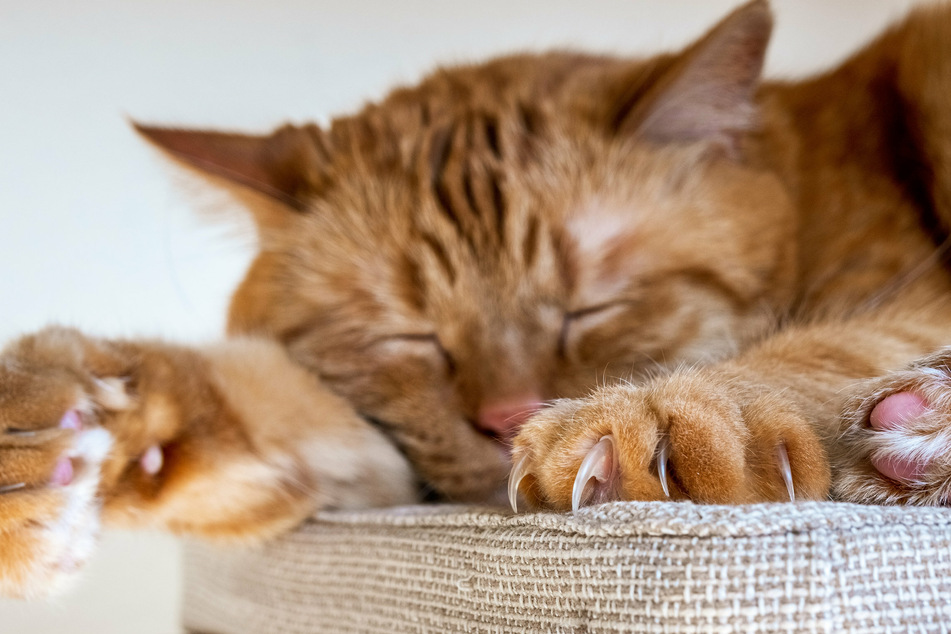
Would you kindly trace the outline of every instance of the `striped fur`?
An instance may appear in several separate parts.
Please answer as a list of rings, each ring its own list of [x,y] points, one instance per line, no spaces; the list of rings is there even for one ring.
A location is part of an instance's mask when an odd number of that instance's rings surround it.
[[[231,332],[274,336],[302,363],[392,435],[434,490],[453,499],[482,499],[498,488],[508,468],[506,439],[480,433],[474,424],[485,404],[529,391],[548,399],[583,396],[600,385],[648,378],[733,357],[777,331],[823,319],[838,323],[903,296],[940,297],[948,283],[945,273],[926,264],[946,226],[929,161],[943,146],[903,132],[930,121],[920,87],[895,77],[897,59],[927,18],[920,14],[834,71],[806,82],[757,85],[771,24],[764,4],[752,2],[684,51],[640,61],[563,52],[505,57],[476,65],[444,69],[322,129],[285,127],[269,137],[249,137],[270,152],[252,165],[225,167],[246,174],[267,173],[266,183],[291,183],[278,196],[263,186],[249,204],[261,226],[262,251],[232,302]],[[185,162],[210,173],[236,155],[230,144],[218,145],[214,134],[147,128],[146,136]],[[273,211],[273,201],[294,196],[293,213]],[[825,386],[825,391],[845,389],[841,379]]]
[[[951,117],[951,8],[921,8],[834,70],[797,82],[758,82],[772,21],[764,1],[742,6],[685,51],[637,60],[563,52],[511,56],[437,72],[325,127],[288,125],[264,136],[137,126],[145,138],[239,199],[257,220],[261,249],[232,299],[228,340],[216,347],[192,348],[151,341],[107,341],[56,328],[11,343],[0,357],[0,592],[41,593],[47,580],[72,576],[95,533],[98,506],[89,494],[95,483],[107,525],[151,526],[223,540],[267,537],[321,508],[397,503],[412,499],[414,475],[429,498],[487,501],[499,495],[512,458],[526,469],[524,494],[540,506],[570,508],[575,477],[587,451],[609,434],[617,451],[599,464],[591,500],[664,498],[657,458],[667,455],[670,496],[705,502],[784,500],[790,494],[777,466],[786,455],[799,498],[839,497],[866,502],[945,504],[949,497],[947,352],[934,353],[951,341],[951,278],[946,267],[951,221]],[[900,431],[872,429],[870,412],[882,398],[913,390],[929,403],[927,414]],[[885,456],[930,461],[915,482],[890,481],[872,467]],[[111,448],[106,458],[81,456],[77,424],[107,430]],[[82,505],[82,553],[62,549],[62,519]],[[526,422],[519,411],[486,425],[492,406],[550,402]]]

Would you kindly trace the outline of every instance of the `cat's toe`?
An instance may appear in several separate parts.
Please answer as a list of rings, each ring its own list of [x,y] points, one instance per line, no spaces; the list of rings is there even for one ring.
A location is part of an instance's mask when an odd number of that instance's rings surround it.
[[[570,490],[570,509],[577,510],[583,506],[623,499],[620,491],[621,469],[614,440],[611,435],[605,435],[592,443],[579,438],[580,446],[588,449],[577,449],[573,452],[580,461],[573,460],[571,465],[564,469],[559,469],[561,486],[565,503]],[[519,512],[518,500],[524,495],[536,507],[539,503],[538,496],[539,477],[544,481],[552,479],[551,467],[545,457],[534,458],[530,452],[521,452],[515,462],[509,478],[508,491],[509,500],[513,511]]]
[[[765,387],[761,392],[714,375],[684,373],[642,387],[616,386],[605,388],[585,399],[559,402],[527,421],[514,443],[515,466],[510,491],[513,500],[518,492],[539,506],[566,510],[616,500],[658,501],[687,499],[704,503],[740,503],[822,498],[828,494],[829,468],[819,441],[797,409]]]
[[[946,349],[922,359],[907,368],[857,385],[852,396],[847,400],[841,419],[842,427],[835,444],[836,479],[835,495],[843,499],[866,503],[898,503],[932,505],[946,505],[951,499],[951,373],[948,369],[951,353]]]
[[[872,429],[882,432],[893,430],[899,431],[913,425],[931,409],[925,398],[913,391],[895,393],[881,400],[872,410],[869,417],[869,423]],[[891,447],[885,446],[870,455],[870,462],[879,473],[893,480],[904,483],[919,481],[929,468],[932,457],[925,454],[906,453],[894,450],[901,448],[893,444]]]
[[[899,392],[888,396],[875,405],[870,414],[869,421],[872,428],[878,430],[898,428],[919,417],[928,410],[929,406],[925,398],[914,392]]]
[[[572,510],[577,510],[584,504],[605,502],[620,499],[618,488],[620,474],[614,440],[611,435],[605,435],[587,452],[578,469],[572,487]]]
[[[665,495],[660,484],[651,472],[650,455],[657,443],[658,434],[655,426],[648,424],[621,431],[617,419],[620,406],[609,398],[595,398],[559,402],[535,416],[524,425],[516,439],[513,452],[514,465],[509,491],[515,509],[520,495],[530,506],[567,510],[600,503],[628,499],[663,499]]]

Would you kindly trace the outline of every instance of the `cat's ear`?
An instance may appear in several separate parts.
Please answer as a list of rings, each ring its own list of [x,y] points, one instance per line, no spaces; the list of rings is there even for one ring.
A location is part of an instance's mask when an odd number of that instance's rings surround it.
[[[631,87],[614,112],[612,127],[620,133],[636,134],[640,138],[658,142],[685,142],[708,141],[731,143],[735,136],[754,127],[756,116],[754,98],[772,28],[772,15],[766,0],[754,0],[731,13],[705,35],[678,55],[657,60],[657,65],[649,72],[650,80]]]
[[[321,141],[322,133],[314,124],[301,127],[286,125],[267,135],[250,135],[213,131],[180,129],[151,126],[133,122],[134,127],[143,137],[181,163],[217,180],[224,185],[251,189],[296,210],[303,210],[306,194],[318,193],[326,180],[327,154]]]

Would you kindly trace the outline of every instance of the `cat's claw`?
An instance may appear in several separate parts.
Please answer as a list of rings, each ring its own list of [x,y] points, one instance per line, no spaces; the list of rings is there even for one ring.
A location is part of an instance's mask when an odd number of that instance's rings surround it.
[[[786,487],[790,502],[795,502],[795,493],[791,467],[785,443],[781,443],[777,446],[776,451],[780,473],[784,481]]]
[[[606,434],[588,452],[581,464],[573,484],[572,495],[572,510],[576,511],[580,508],[585,490],[590,480],[595,479],[598,483],[603,484],[613,480],[616,461],[613,437]]]
[[[519,486],[521,482],[527,474],[528,470],[529,455],[526,454],[515,464],[509,476],[508,485],[508,496],[513,512],[517,513],[517,499],[519,490]]]
[[[670,443],[666,435],[661,438],[657,448],[657,453],[656,462],[658,478],[664,493],[667,498],[671,498],[667,478],[667,465],[669,457]]]

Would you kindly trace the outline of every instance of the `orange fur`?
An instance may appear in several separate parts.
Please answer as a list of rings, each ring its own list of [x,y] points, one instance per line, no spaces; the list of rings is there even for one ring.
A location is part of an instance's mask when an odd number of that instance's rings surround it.
[[[415,496],[404,454],[427,489],[446,500],[495,500],[513,458],[529,465],[523,493],[538,505],[568,509],[576,472],[587,451],[605,434],[615,438],[614,478],[599,498],[661,499],[664,495],[654,462],[659,442],[670,442],[671,496],[709,503],[784,499],[787,491],[776,467],[778,446],[787,451],[798,496],[888,502],[945,503],[948,477],[944,463],[914,486],[889,481],[868,465],[888,439],[868,429],[869,410],[886,395],[911,388],[937,395],[944,355],[923,358],[951,340],[951,277],[942,265],[951,212],[950,149],[944,94],[951,88],[951,9],[920,9],[833,71],[801,82],[758,82],[772,21],[766,3],[752,1],[683,52],[636,60],[560,52],[499,58],[483,64],[444,69],[328,126],[285,126],[265,137],[138,126],[145,139],[235,196],[256,219],[261,251],[231,301],[228,342],[199,350],[155,342],[100,341],[55,328],[13,343],[0,359],[0,484],[27,484],[0,494],[0,590],[9,594],[42,592],[89,554],[58,547],[50,532],[72,503],[84,536],[94,536],[100,503],[70,486],[45,486],[65,452],[76,451],[77,482],[93,477],[108,523],[156,526],[215,538],[263,538],[292,525],[318,507],[399,503]],[[497,403],[528,402],[528,395],[556,401],[514,432],[485,431],[486,410]],[[908,433],[933,440],[951,415],[945,408]],[[88,428],[78,432],[56,426],[70,408],[81,409]],[[162,451],[159,469],[147,469],[153,446]]]

